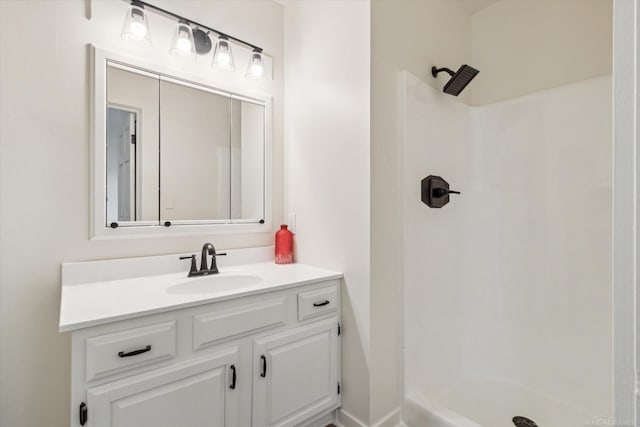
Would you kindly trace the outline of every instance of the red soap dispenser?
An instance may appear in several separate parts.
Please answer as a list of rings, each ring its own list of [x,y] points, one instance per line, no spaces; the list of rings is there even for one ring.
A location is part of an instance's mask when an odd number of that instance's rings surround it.
[[[282,224],[280,230],[276,231],[275,238],[275,264],[289,264],[293,263],[293,233],[289,230],[287,224]]]

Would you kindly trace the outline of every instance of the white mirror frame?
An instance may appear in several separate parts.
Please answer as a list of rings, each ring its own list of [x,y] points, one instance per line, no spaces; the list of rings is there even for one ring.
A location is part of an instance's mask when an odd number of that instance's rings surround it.
[[[146,63],[134,57],[113,53],[91,46],[91,106],[90,183],[90,239],[108,239],[176,236],[210,234],[230,234],[272,232],[272,96],[261,94],[245,93],[234,88],[233,90],[212,86],[211,82],[198,75],[191,75],[162,65]],[[235,94],[234,98],[256,100],[265,105],[264,186],[264,224],[238,219],[226,221],[208,221],[183,223],[179,221],[172,221],[171,227],[165,227],[159,223],[147,221],[121,227],[111,228],[106,225],[106,128],[106,70],[108,61],[121,63],[167,77],[225,92]]]

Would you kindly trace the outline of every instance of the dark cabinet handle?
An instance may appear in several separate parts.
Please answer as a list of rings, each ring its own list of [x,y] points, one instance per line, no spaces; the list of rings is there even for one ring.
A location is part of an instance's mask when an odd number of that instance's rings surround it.
[[[151,349],[151,345],[147,345],[147,346],[141,349],[135,350],[130,352],[126,352],[120,351],[117,355],[122,358],[127,357],[135,356],[144,353],[149,352]]]
[[[85,402],[81,402],[79,409],[79,422],[82,427],[86,424],[88,417],[88,413],[87,406]]]
[[[264,378],[266,377],[267,369],[267,361],[265,356],[263,355],[261,355],[262,367],[262,371],[260,375],[263,379]]]
[[[325,306],[331,303],[330,302],[329,300],[328,300],[324,300],[326,301],[315,303],[313,305],[314,307],[318,307]]]
[[[232,382],[230,386],[230,389],[235,389],[237,380],[236,369],[235,365],[231,365],[230,368],[232,372]]]

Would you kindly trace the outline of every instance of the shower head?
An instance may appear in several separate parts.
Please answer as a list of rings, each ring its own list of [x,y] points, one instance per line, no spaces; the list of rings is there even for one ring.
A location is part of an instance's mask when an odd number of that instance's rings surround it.
[[[432,67],[432,73],[433,77],[437,77],[438,73],[443,71],[447,73],[451,76],[450,80],[446,83],[442,91],[453,96],[458,96],[480,71],[468,65],[464,64],[454,73],[453,71],[447,68],[440,68]]]
[[[522,416],[514,416],[512,420],[515,426],[518,427],[538,427],[536,423],[530,419],[527,418]]]

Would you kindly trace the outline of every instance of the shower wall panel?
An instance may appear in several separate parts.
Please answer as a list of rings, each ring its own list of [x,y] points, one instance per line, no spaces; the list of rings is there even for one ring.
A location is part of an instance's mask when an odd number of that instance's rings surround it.
[[[471,380],[478,394],[489,381],[499,381],[521,391],[505,396],[506,414],[527,409],[541,413],[539,402],[556,400],[585,421],[611,415],[611,317],[611,77],[601,77],[481,107],[469,107],[431,87],[407,72],[400,74],[404,127],[405,283],[404,287],[405,393],[416,392],[480,422],[496,422],[469,403],[474,400],[461,391]],[[419,180],[428,174],[442,175],[460,194],[442,209],[430,209],[419,201]],[[514,398],[518,395],[540,397],[535,404],[533,398]]]

